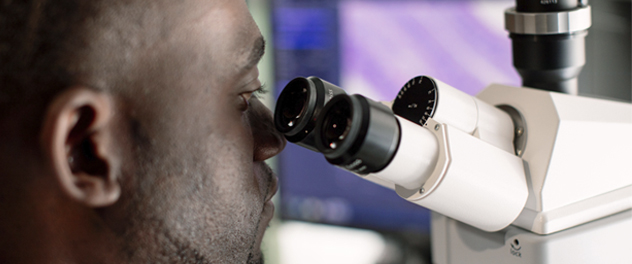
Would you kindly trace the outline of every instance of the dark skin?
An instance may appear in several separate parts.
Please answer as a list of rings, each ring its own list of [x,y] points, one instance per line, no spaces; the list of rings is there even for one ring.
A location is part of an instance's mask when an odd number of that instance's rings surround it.
[[[277,180],[263,161],[281,152],[286,143],[274,128],[271,113],[253,94],[260,86],[256,65],[262,54],[263,40],[243,1],[236,0],[185,2],[151,4],[152,15],[127,19],[146,19],[140,28],[128,29],[125,14],[115,10],[102,16],[112,21],[94,26],[89,32],[95,32],[86,48],[78,51],[76,83],[60,92],[42,106],[24,104],[11,119],[2,120],[3,137],[0,149],[0,194],[0,263],[258,263],[261,259],[260,245],[265,229],[273,215],[274,207],[270,200],[276,191]],[[108,32],[117,32],[120,38],[132,35],[143,41],[122,53]],[[44,107],[44,117],[35,117],[38,107]],[[39,128],[26,134],[29,126]]]

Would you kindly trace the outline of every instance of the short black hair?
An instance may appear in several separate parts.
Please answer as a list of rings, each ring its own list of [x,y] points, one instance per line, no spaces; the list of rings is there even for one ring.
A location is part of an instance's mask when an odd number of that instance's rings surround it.
[[[81,32],[86,21],[95,16],[97,1],[67,0],[2,0],[0,7],[0,109],[6,109],[18,103],[28,102],[35,98],[44,99],[49,98],[56,93],[72,84],[73,72],[72,68],[73,52],[85,45],[85,36]]]

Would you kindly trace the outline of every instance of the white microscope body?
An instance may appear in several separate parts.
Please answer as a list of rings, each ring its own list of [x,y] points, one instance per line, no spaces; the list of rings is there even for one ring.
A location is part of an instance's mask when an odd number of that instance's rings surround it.
[[[516,151],[524,162],[527,187],[529,195],[522,211],[510,226],[496,232],[485,232],[438,214],[432,215],[432,236],[433,260],[435,264],[465,263],[632,263],[632,257],[629,251],[632,247],[632,173],[632,105],[623,103],[523,88],[518,88],[492,84],[476,97],[494,106],[509,106],[518,112],[523,123],[517,126],[516,137],[522,137],[523,145]]]
[[[390,164],[379,172],[359,176],[394,190],[403,198],[432,210],[432,238],[434,264],[470,263],[629,263],[632,258],[628,253],[632,246],[632,130],[632,104],[577,96],[526,88],[492,85],[473,98],[437,80],[433,80],[440,99],[433,117],[423,125],[425,132],[408,126],[421,126],[398,117],[402,129],[399,149]],[[419,167],[432,167],[424,173],[415,168],[415,160],[423,160]],[[496,106],[496,112],[489,106]],[[462,107],[452,107],[456,103]],[[434,139],[438,144],[430,144]]]
[[[463,109],[469,102],[448,87],[443,94],[456,98],[442,108],[440,102],[431,121],[424,125],[430,131],[437,130],[439,156],[433,175],[423,177],[422,187],[411,189],[378,181],[382,185],[395,189],[402,198],[432,209],[432,250],[434,264],[476,263],[632,263],[632,178],[632,104],[533,89],[494,85],[488,87],[475,97],[476,108]],[[573,94],[577,93],[576,77],[584,62],[583,37],[591,23],[589,6],[580,0],[579,6],[566,11],[527,13],[524,9],[538,7],[535,1],[516,1],[519,7],[508,9],[505,14],[506,26],[514,42],[514,64],[523,77],[525,84],[537,85],[541,88]],[[490,112],[489,105],[503,110],[511,117],[514,135],[507,139],[506,119]],[[523,164],[523,170],[516,173],[517,162],[480,142],[488,143],[515,155]],[[552,50],[560,53],[558,60],[551,60],[542,54]],[[476,121],[475,126],[464,129],[463,117]],[[566,35],[565,44],[545,41]],[[481,141],[477,143],[459,132],[466,132]],[[552,70],[547,63],[559,66],[559,70]],[[448,85],[437,82],[439,91]],[[448,115],[439,111],[453,112]]]
[[[433,78],[422,76],[410,80],[392,102],[379,103],[358,95],[346,95],[342,89],[316,77],[298,78],[289,83],[279,97],[275,112],[275,125],[289,141],[324,154],[328,161],[365,179],[394,190],[404,199],[432,210],[432,255],[434,264],[487,263],[632,263],[632,175],[632,104],[572,95],[577,92],[577,75],[584,63],[583,39],[590,24],[590,7],[579,1],[580,6],[565,11],[531,13],[506,10],[506,23],[514,44],[514,63],[526,84],[532,84],[543,90],[493,84],[474,97]],[[521,9],[540,8],[537,1],[518,0]],[[554,58],[534,56],[546,49],[558,50]],[[559,1],[544,1],[549,4]]]

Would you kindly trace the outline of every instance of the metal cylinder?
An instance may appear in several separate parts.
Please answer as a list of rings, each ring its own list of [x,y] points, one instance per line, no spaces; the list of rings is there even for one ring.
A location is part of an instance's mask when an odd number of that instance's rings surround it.
[[[513,59],[514,66],[522,78],[523,86],[571,94],[577,94],[578,86],[577,79],[586,61],[585,54],[585,38],[587,30],[566,34],[544,35],[509,34],[512,39]]]
[[[591,26],[590,8],[585,1],[571,0],[543,0],[539,1],[529,0],[516,0],[516,7],[507,9],[505,13],[505,27],[509,31],[512,42],[513,59],[514,65],[523,80],[523,86],[571,94],[577,94],[578,87],[577,78],[586,61],[585,54],[585,38],[587,34],[587,29]]]

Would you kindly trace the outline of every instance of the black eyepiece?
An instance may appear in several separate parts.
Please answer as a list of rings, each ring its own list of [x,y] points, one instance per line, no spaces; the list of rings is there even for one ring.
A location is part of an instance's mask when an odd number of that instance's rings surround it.
[[[321,110],[328,101],[336,95],[344,93],[344,90],[330,83],[315,77],[307,77],[309,78],[298,77],[288,83],[279,96],[275,110],[275,125],[278,131],[284,134],[288,141],[292,142],[312,150],[316,151],[314,136],[311,132],[315,128],[316,119]]]
[[[332,149],[336,149],[340,144],[349,134],[351,127],[351,110],[349,105],[345,103],[337,103],[329,110],[327,115],[323,123],[323,139],[325,145]]]
[[[316,145],[319,151],[323,153],[330,163],[359,174],[366,174],[380,171],[389,164],[396,152],[399,143],[400,133],[399,124],[393,113],[388,107],[359,95],[350,96],[343,94],[334,97],[323,109],[322,114],[318,117],[316,133]]]
[[[278,100],[278,104],[281,105],[280,110],[278,126],[280,131],[286,132],[291,130],[298,125],[305,112],[308,107],[310,90],[309,85],[306,79],[296,79],[285,88]]]

